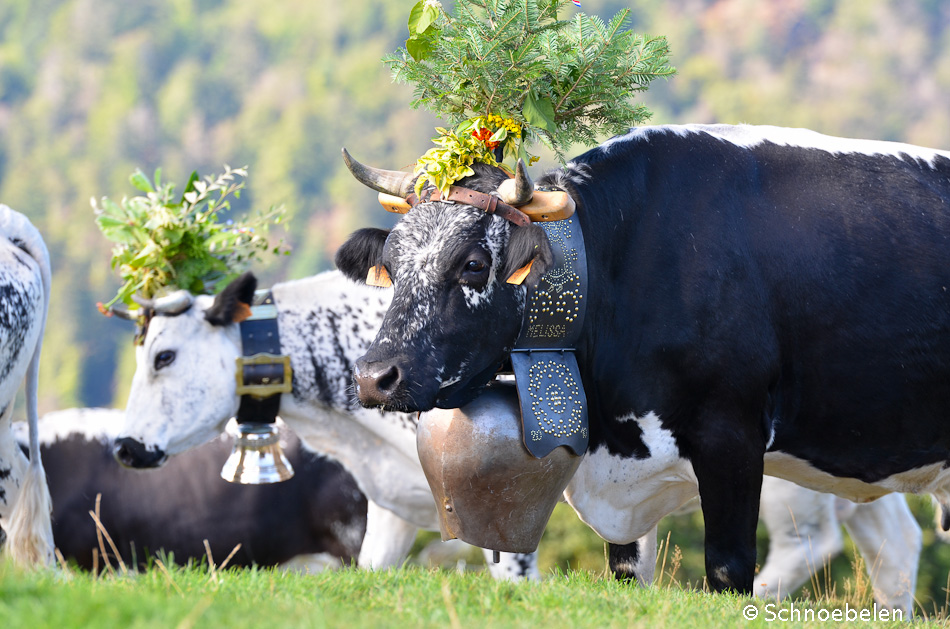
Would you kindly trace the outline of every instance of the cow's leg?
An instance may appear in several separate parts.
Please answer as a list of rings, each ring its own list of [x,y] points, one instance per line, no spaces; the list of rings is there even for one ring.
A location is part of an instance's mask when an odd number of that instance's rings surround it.
[[[540,573],[537,566],[537,553],[511,553],[503,552],[499,553],[499,563],[493,561],[494,551],[483,549],[489,571],[494,579],[511,581],[528,580],[540,580]]]
[[[911,614],[919,560],[922,544],[922,533],[902,494],[890,494],[870,503],[857,505],[850,517],[844,524],[865,561],[873,585],[874,599],[880,604],[904,611],[908,619]]]
[[[835,499],[832,495],[812,491],[785,480],[767,476],[763,480],[760,505],[760,514],[765,523],[769,536],[769,549],[765,564],[755,579],[754,593],[757,597],[778,599],[788,596],[843,549],[843,541],[835,509]]]
[[[650,585],[653,581],[656,563],[656,550],[657,530],[655,526],[649,533],[629,544],[609,544],[609,567],[614,576],[618,580],[626,582],[634,581],[644,586]]]
[[[701,427],[687,437],[688,453],[697,479],[705,525],[705,563],[708,586],[715,591],[732,590],[746,594],[752,594],[756,555],[756,528],[758,519],[759,499],[763,473],[765,448],[763,434],[752,430],[743,430],[743,426],[755,425],[755,422],[718,421],[715,417],[707,415],[698,417],[697,425]]]
[[[393,513],[368,500],[367,505],[367,521],[366,530],[358,559],[358,566],[374,570],[378,570],[401,565],[406,558],[417,534],[417,527]]]

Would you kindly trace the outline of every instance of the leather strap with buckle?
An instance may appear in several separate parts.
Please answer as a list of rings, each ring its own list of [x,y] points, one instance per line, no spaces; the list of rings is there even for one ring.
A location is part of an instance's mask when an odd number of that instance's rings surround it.
[[[505,203],[497,196],[457,186],[451,186],[448,195],[443,196],[440,190],[434,188],[423,191],[421,198],[412,193],[406,198],[412,208],[421,203],[437,201],[461,203],[481,209],[490,214],[496,214],[516,225],[522,226],[530,223],[531,219],[522,211]]]
[[[242,355],[236,359],[237,392],[241,397],[237,418],[238,423],[274,423],[279,412],[281,395],[292,391],[292,372],[289,355],[282,355],[277,320],[277,312],[272,293],[268,291],[258,291],[251,307],[251,316],[239,324],[242,342]]]

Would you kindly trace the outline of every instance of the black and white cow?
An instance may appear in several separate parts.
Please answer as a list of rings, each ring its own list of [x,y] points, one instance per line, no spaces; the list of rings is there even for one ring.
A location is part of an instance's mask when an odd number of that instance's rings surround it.
[[[336,273],[331,273],[275,287],[282,338],[296,369],[294,401],[282,410],[283,417],[302,434],[305,442],[346,464],[387,508],[370,506],[370,519],[360,557],[361,566],[383,568],[402,562],[418,528],[436,528],[435,507],[415,454],[414,418],[360,409],[349,394],[351,361],[367,348],[389,302],[389,292],[355,285]],[[169,465],[192,453],[191,448],[220,433],[220,423],[234,412],[234,378],[224,366],[233,364],[233,329],[209,324],[204,313],[215,307],[212,299],[203,296],[180,315],[155,317],[148,327],[133,388],[123,435],[142,435],[142,442],[157,445],[143,450],[150,453],[149,460],[163,462],[169,454],[182,454],[168,458]],[[824,551],[830,548],[825,542],[839,525],[827,508],[827,497],[807,491],[791,500],[785,495],[768,510],[778,515],[767,523],[776,540],[784,540],[795,526],[789,511],[792,502],[798,527]],[[874,506],[876,519],[862,518],[885,562],[912,576],[916,574],[917,554],[894,555],[899,549],[883,541],[894,532],[908,534],[908,527],[917,527],[912,517],[895,510],[892,517],[880,517],[883,504]],[[773,589],[787,591],[802,570],[801,562],[782,560],[784,546],[780,541],[767,566],[775,566]],[[503,563],[489,566],[499,575],[538,577],[534,556],[502,555]],[[636,575],[648,581],[653,569],[655,538]],[[217,299],[222,303],[241,288],[235,283]],[[890,600],[894,588],[884,585],[882,600]],[[163,352],[175,352],[171,363]],[[210,465],[221,465],[217,458]],[[763,596],[774,592],[763,589]]]
[[[399,564],[406,558],[419,529],[438,530],[436,506],[421,467],[415,447],[416,417],[406,413],[387,413],[361,408],[352,395],[352,363],[368,348],[389,305],[390,293],[352,283],[336,271],[273,286],[283,353],[290,355],[293,372],[293,392],[282,396],[279,416],[308,447],[341,463],[354,478],[368,500],[366,533],[358,559],[358,565],[378,570]],[[219,435],[239,407],[235,376],[235,359],[242,354],[238,324],[232,321],[241,298],[249,302],[257,281],[247,273],[215,297],[188,295],[174,313],[158,310],[148,323],[143,344],[137,348],[137,365],[127,405],[125,423],[117,441],[116,456],[124,465],[141,468],[161,466],[170,455],[180,454]],[[499,578],[538,578],[536,556],[503,554],[499,564],[490,563],[490,571]],[[180,294],[171,301],[181,303]]]
[[[707,579],[712,588],[752,592],[755,561],[755,530],[763,472],[863,503],[891,492],[929,492],[945,503],[950,495],[950,424],[944,420],[950,392],[950,153],[903,144],[834,138],[805,130],[750,126],[692,125],[639,128],[585,153],[538,182],[568,191],[577,205],[574,217],[586,240],[588,273],[587,314],[576,352],[590,413],[590,446],[564,497],[602,538],[626,545],[652,529],[660,518],[699,493],[704,516]],[[467,204],[438,202],[416,204],[391,231],[361,229],[336,254],[339,268],[359,281],[377,264],[386,268],[396,291],[377,338],[355,367],[360,402],[406,412],[456,405],[477,393],[506,360],[521,330],[526,288],[506,283],[509,274],[535,260],[527,282],[536,284],[549,265],[550,243],[538,225],[518,226]],[[407,193],[412,175],[362,168],[364,182],[388,193]],[[495,191],[507,175],[486,166],[458,185],[486,193]]]
[[[50,502],[36,432],[39,359],[50,294],[51,274],[48,252],[40,234],[25,216],[0,203],[0,528],[6,531],[5,550],[15,562],[25,565],[49,565],[53,559],[53,543],[50,519]],[[17,446],[12,431],[12,417],[15,396],[25,378],[27,410],[31,433],[30,446],[32,457],[29,462]]]
[[[337,464],[304,449],[291,431],[281,428],[281,441],[296,474],[289,481],[267,485],[240,485],[227,482],[220,477],[221,468],[230,451],[230,438],[220,437],[174,458],[160,469],[145,473],[121,467],[114,460],[112,443],[122,425],[124,414],[120,409],[67,409],[44,415],[39,424],[41,444],[53,506],[53,534],[56,547],[66,559],[87,570],[106,567],[101,555],[94,561],[94,552],[101,553],[100,537],[90,512],[96,512],[96,500],[100,496],[99,517],[103,527],[116,545],[125,564],[144,566],[160,549],[172,554],[177,564],[206,558],[205,539],[215,561],[220,563],[239,545],[228,566],[281,565],[312,571],[349,564],[358,556],[365,528],[366,502],[352,478]],[[111,547],[106,544],[112,566],[117,565]]]

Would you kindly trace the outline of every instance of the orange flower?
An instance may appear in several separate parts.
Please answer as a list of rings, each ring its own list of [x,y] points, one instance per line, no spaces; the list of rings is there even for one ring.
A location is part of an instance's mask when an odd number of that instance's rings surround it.
[[[490,140],[493,134],[488,128],[482,127],[476,131],[472,131],[471,135],[477,139],[485,143],[485,144],[489,149],[494,150],[499,144],[499,142]]]

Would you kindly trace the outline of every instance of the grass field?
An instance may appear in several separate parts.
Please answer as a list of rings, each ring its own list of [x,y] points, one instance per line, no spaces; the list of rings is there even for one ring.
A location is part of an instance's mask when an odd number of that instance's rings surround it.
[[[54,571],[24,572],[0,562],[0,629],[146,628],[333,627],[598,627],[649,627],[826,626],[844,621],[848,626],[901,626],[873,606],[870,584],[860,561],[851,551],[806,584],[795,600],[777,605],[733,595],[702,592],[702,523],[671,517],[661,527],[655,586],[649,589],[618,583],[606,577],[603,542],[564,505],[558,505],[540,546],[539,566],[544,576],[542,583],[498,583],[481,570],[482,553],[473,548],[465,557],[469,572],[411,566],[398,570],[375,573],[352,569],[304,575],[268,569],[243,570],[208,567],[224,558],[185,568],[175,566],[166,556],[153,559],[149,571],[131,574],[114,565],[97,578],[64,566]],[[933,626],[949,626],[945,589],[934,588],[932,597],[918,599],[920,619],[930,621]],[[414,552],[439,536],[431,533],[420,536]]]
[[[621,584],[590,571],[549,572],[541,583],[514,584],[494,581],[485,573],[412,567],[375,573],[352,569],[303,575],[268,569],[211,569],[206,565],[181,568],[158,561],[146,572],[124,574],[117,570],[98,577],[69,570],[24,572],[0,563],[0,627],[7,629],[135,628],[272,627],[648,627],[653,628],[767,626],[780,619],[792,618],[781,626],[819,626],[850,613],[849,626],[899,626],[905,623],[884,622],[878,610],[876,621],[861,621],[860,612],[873,619],[874,609],[866,593],[854,592],[841,598],[811,602],[799,600],[766,607],[767,603],[729,594],[712,595],[671,582],[650,589]]]

